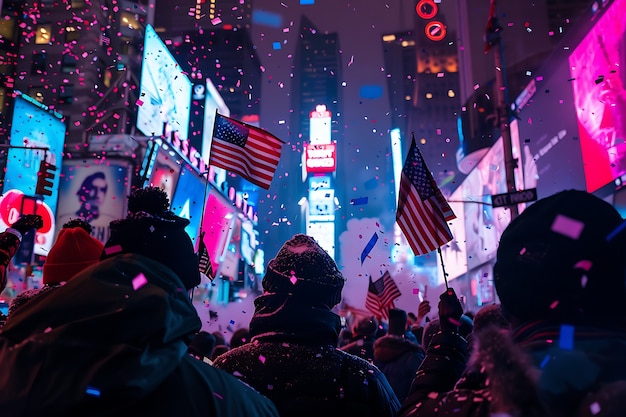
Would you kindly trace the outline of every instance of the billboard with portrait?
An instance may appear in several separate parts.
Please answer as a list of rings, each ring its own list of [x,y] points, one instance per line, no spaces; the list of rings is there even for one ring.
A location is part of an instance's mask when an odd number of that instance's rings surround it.
[[[204,203],[206,196],[206,180],[187,164],[182,167],[177,186],[171,204],[171,210],[179,216],[188,219],[190,223],[185,230],[191,238],[195,247],[199,231],[200,225],[202,218]]]
[[[570,79],[573,92],[587,191],[593,192],[620,177],[626,173],[626,26],[623,21],[626,11],[626,0],[615,0],[587,33],[569,56]]]
[[[21,214],[41,214],[45,225],[38,230],[35,239],[34,254],[46,256],[53,242],[56,225],[55,220],[58,200],[59,174],[65,137],[66,127],[61,115],[50,110],[33,99],[18,92],[15,98],[14,103],[10,145],[19,148],[10,148],[8,152],[2,197],[0,197],[0,231],[16,222]],[[43,159],[57,167],[52,183],[52,195],[36,198],[35,194],[40,164]],[[21,148],[46,148],[47,151]]]
[[[109,222],[126,217],[127,203],[127,197],[130,192],[132,167],[131,162],[93,159],[86,160],[68,160],[63,163],[61,174],[59,190],[59,200],[57,221],[59,226],[72,219],[81,218],[86,220],[92,227],[92,236],[105,243],[110,235]]]
[[[172,131],[177,131],[182,139],[188,138],[192,84],[182,70],[152,26],[146,25],[140,85],[140,95],[137,105],[137,128],[147,136],[162,136],[169,137]]]

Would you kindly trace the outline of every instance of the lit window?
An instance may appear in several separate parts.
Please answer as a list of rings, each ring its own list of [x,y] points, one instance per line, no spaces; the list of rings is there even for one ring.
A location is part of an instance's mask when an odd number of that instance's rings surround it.
[[[121,14],[121,24],[120,26],[124,28],[128,28],[134,30],[139,29],[141,25],[140,24],[135,15],[128,12],[123,11]]]
[[[427,92],[425,96],[427,99],[431,99],[433,98],[433,94],[429,92],[428,93]]]
[[[42,87],[31,87],[28,91],[28,96],[42,103],[44,102],[44,88]]]
[[[66,26],[65,30],[66,34],[66,42],[70,42],[79,40],[80,34],[76,27],[72,26]]]
[[[426,140],[425,138],[421,138],[420,140],[420,144],[424,145],[425,143],[426,145]]]
[[[448,97],[453,98],[457,95],[455,93],[454,90],[450,89],[449,89],[447,93]]]
[[[0,37],[11,40],[15,40],[15,19],[11,18],[6,18],[10,16],[4,16],[0,21]]]
[[[49,44],[51,41],[51,34],[52,28],[51,24],[41,24],[43,25],[38,25],[36,29],[35,39],[35,43],[38,44]]]
[[[83,0],[71,0],[71,7],[74,9],[83,8],[85,5],[85,1]]]

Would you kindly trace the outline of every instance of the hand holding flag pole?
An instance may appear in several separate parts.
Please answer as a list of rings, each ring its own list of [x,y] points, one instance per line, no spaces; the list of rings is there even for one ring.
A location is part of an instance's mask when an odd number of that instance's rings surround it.
[[[424,255],[438,248],[443,268],[443,260],[440,247],[454,238],[448,226],[447,221],[457,218],[438,187],[430,171],[426,165],[412,133],[412,142],[402,171],[396,216],[397,223],[404,234],[410,246],[416,255]],[[444,268],[443,272],[446,288],[448,287],[446,274]]]

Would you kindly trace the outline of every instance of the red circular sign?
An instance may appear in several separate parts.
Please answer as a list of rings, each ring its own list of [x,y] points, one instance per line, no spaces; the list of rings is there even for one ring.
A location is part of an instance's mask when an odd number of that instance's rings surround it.
[[[436,15],[438,11],[438,7],[434,1],[435,0],[420,0],[416,6],[416,14],[423,19],[431,19]]]
[[[442,22],[438,21],[431,21],[426,25],[425,29],[425,33],[428,38],[433,41],[440,41],[445,38],[447,32],[445,26]]]

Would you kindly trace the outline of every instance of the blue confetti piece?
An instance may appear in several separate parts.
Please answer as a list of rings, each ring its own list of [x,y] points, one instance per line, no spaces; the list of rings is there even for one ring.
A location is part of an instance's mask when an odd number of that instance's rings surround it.
[[[282,27],[282,16],[279,14],[271,12],[260,10],[255,10],[252,14],[252,21],[257,24],[264,25],[276,28]]]
[[[273,42],[273,49],[276,50],[280,50],[281,48],[282,47],[280,42]]]
[[[542,369],[546,366],[550,359],[550,355],[546,355],[544,359],[542,361],[540,365],[541,370]]]
[[[368,197],[362,197],[360,198],[352,199],[350,202],[350,204],[355,205],[360,205],[367,204],[368,202]]]
[[[574,326],[570,325],[565,325],[565,324],[561,326],[559,340],[559,345],[561,349],[568,350],[573,350],[574,346]]]
[[[300,5],[314,5],[315,3],[315,1],[313,0],[300,0]]]
[[[101,393],[99,389],[93,387],[87,386],[86,390],[86,394],[92,396],[96,397],[100,397],[101,395]]]
[[[365,247],[361,255],[361,265],[362,265],[364,261],[373,248],[376,244],[378,240],[378,236],[376,232],[375,231],[373,235]]]
[[[378,85],[365,85],[360,87],[360,89],[359,93],[361,98],[368,99],[376,99],[381,98],[383,94],[383,90],[382,86]]]

